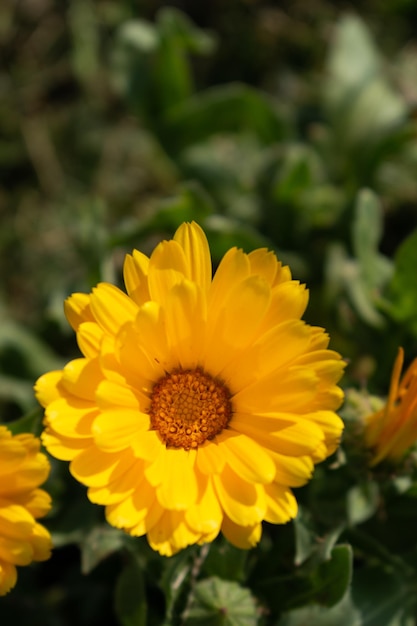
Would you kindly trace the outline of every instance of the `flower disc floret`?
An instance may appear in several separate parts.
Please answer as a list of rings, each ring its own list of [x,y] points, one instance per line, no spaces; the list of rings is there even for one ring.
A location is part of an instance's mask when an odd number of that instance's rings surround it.
[[[247,254],[234,247],[225,254],[213,277],[209,246],[203,230],[195,223],[181,225],[171,241],[162,241],[149,257],[136,250],[125,258],[124,273],[127,294],[112,285],[102,282],[89,294],[73,294],[65,303],[66,316],[75,331],[83,357],[69,362],[63,370],[48,373],[38,380],[35,393],[45,409],[44,444],[52,455],[69,462],[72,475],[87,487],[90,501],[104,505],[109,523],[136,536],[146,535],[151,547],[168,556],[187,546],[211,541],[221,532],[236,546],[247,549],[260,541],[262,521],[285,523],[297,514],[297,503],[291,488],[307,483],[315,465],[335,451],[344,425],[335,412],[344,397],[338,385],[344,364],[339,354],[328,349],[329,338],[324,330],[301,321],[309,294],[270,250],[260,249]]]
[[[223,383],[206,374],[200,369],[193,370],[178,370],[166,375],[155,384],[151,394],[151,402],[149,411],[151,428],[155,429],[167,447],[180,448],[187,450],[200,446],[207,440],[211,440],[227,426],[230,420],[232,411],[229,391]]]

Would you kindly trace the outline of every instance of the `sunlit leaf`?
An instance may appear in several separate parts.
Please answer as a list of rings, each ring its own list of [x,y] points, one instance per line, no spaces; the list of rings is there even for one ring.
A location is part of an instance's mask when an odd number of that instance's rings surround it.
[[[245,589],[235,582],[226,581],[216,577],[212,577],[198,582],[193,590],[190,605],[186,610],[183,616],[183,623],[187,626],[256,626],[258,622],[258,613],[254,599],[249,590]]]

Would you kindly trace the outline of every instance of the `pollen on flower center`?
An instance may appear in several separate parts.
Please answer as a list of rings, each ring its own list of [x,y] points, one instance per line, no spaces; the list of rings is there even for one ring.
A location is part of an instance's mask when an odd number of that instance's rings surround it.
[[[186,450],[195,449],[206,441],[212,439],[226,427],[231,419],[232,409],[229,390],[221,381],[212,377],[200,368],[185,370],[176,370],[160,379],[155,385],[152,392],[149,412],[152,429],[157,431],[167,447],[182,448]]]

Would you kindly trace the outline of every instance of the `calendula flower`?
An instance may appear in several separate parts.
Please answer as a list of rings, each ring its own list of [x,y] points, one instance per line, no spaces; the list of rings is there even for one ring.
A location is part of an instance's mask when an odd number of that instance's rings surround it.
[[[323,329],[310,326],[300,320],[309,298],[304,286],[291,279],[290,270],[279,263],[273,253],[261,248],[248,254],[234,247],[226,253],[212,279],[210,252],[205,234],[197,224],[182,224],[171,241],[160,242],[149,258],[137,250],[127,256],[123,270],[128,296],[113,285],[101,283],[88,295],[76,293],[66,301],[66,314],[75,331],[84,358],[73,360],[62,370],[43,375],[35,387],[40,402],[46,409],[43,442],[51,454],[70,463],[71,474],[88,488],[89,500],[106,506],[107,522],[136,536],[146,535],[151,547],[168,556],[188,545],[212,541],[220,531],[235,545],[246,549],[260,540],[262,520],[281,524],[296,516],[297,504],[290,488],[304,484],[312,476],[313,464],[326,458],[338,445],[343,423],[334,412],[343,398],[337,383],[344,367],[340,355],[327,349],[329,339]]]
[[[365,441],[368,447],[373,450],[373,455],[369,465],[374,466],[386,459],[394,463],[399,461],[404,454],[414,443],[417,439],[417,358],[412,362],[401,380],[404,358],[404,350],[400,347],[393,367],[389,392],[387,400],[383,408],[368,416],[365,422]]]
[[[16,584],[17,578],[16,566],[25,566],[34,561],[44,561],[50,557],[51,539],[48,531],[36,521],[47,513],[50,507],[50,496],[39,487],[47,478],[49,471],[49,463],[45,455],[40,452],[40,440],[30,434],[21,434],[13,436],[5,426],[0,426],[0,595],[5,595]]]

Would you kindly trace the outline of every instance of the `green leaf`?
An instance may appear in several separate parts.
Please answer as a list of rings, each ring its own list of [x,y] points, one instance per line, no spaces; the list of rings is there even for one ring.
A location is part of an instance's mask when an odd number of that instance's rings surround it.
[[[288,598],[283,606],[298,607],[310,603],[318,604],[332,607],[342,599],[349,587],[352,575],[352,550],[350,545],[345,544],[332,547],[341,531],[340,527],[328,535],[324,546],[315,553],[299,570],[289,586]],[[328,559],[323,560],[328,553]]]
[[[390,132],[407,118],[405,102],[392,88],[386,76],[382,59],[367,26],[361,18],[352,14],[341,17],[335,30],[332,46],[329,52],[326,83],[324,89],[326,104],[337,126],[339,133],[347,143],[365,142],[371,138],[377,139],[384,133]]]
[[[68,7],[68,15],[73,43],[72,50],[72,65],[74,72],[81,81],[87,86],[99,69],[99,47],[100,47],[98,23],[96,18],[94,2],[91,0],[73,0]]]
[[[347,282],[351,297],[363,319],[375,327],[384,325],[384,319],[377,310],[376,304],[381,289],[385,286],[392,275],[393,270],[391,261],[378,252],[378,247],[383,229],[383,217],[379,199],[371,190],[363,189],[358,194],[355,209],[352,233],[352,241],[357,263],[357,278]]]
[[[193,144],[200,142],[217,133],[230,133],[234,132],[251,133],[258,137],[264,144],[270,144],[280,140],[289,135],[289,123],[288,116],[276,102],[260,91],[243,84],[236,83],[210,88],[189,98],[169,112],[165,120],[164,135],[172,151],[177,152]]]
[[[212,136],[202,143],[192,145],[184,150],[179,161],[180,168],[187,176],[197,180],[208,189],[221,213],[249,224],[258,223],[261,208],[258,190],[259,175],[265,165],[265,148],[255,136],[230,134],[225,134]]]
[[[7,351],[12,351],[22,359],[26,368],[26,374],[35,377],[39,376],[47,371],[62,368],[62,362],[44,342],[24,326],[10,319],[8,319],[0,309],[0,357]],[[10,367],[7,372],[10,373]]]
[[[353,580],[352,597],[362,616],[362,625],[367,626],[411,626],[415,625],[414,616],[416,603],[415,588],[415,583],[409,581],[398,572],[394,573],[375,566],[365,566],[357,571]]]
[[[417,283],[416,279],[417,257],[417,230],[415,230],[399,247],[395,256],[395,267],[394,274],[386,294],[388,312],[398,321],[407,324],[412,332],[417,336]]]
[[[295,537],[295,556],[294,561],[297,566],[301,565],[304,562],[313,554],[317,547],[317,536],[313,529],[311,517],[306,510],[300,507],[299,508],[298,514],[294,521]]]
[[[352,242],[355,258],[349,258],[345,250],[336,244],[331,246],[327,262],[327,273],[329,292],[333,291],[333,299],[343,288],[349,296],[350,300],[358,315],[368,324],[375,327],[383,327],[386,322],[384,317],[380,312],[384,305],[381,293],[393,274],[393,266],[391,261],[379,252],[378,246],[383,230],[383,215],[379,200],[371,190],[363,189],[358,193],[354,211],[354,218],[352,228]]]
[[[121,626],[146,626],[147,622],[147,608],[144,581],[143,569],[135,558],[133,556],[130,561],[125,567],[120,575],[116,585],[115,594],[115,609],[118,620]]]
[[[269,239],[260,234],[256,229],[248,226],[236,220],[219,215],[211,215],[205,221],[205,231],[209,238],[212,255],[214,259],[220,259],[231,248],[235,246],[249,252],[256,248],[266,247],[270,249],[273,248]]]
[[[134,19],[123,23],[117,33],[117,37],[120,44],[130,46],[139,52],[144,53],[152,52],[156,50],[159,43],[159,39],[157,31],[154,25],[144,20],[138,19]]]
[[[183,184],[176,195],[167,198],[157,204],[148,214],[137,221],[125,223],[111,239],[111,247],[123,245],[133,245],[137,246],[140,239],[158,232],[167,233],[173,233],[183,222],[196,220],[202,226],[207,217],[214,212],[214,204],[207,192],[197,182],[189,182]]]
[[[15,402],[24,412],[31,411],[36,403],[34,396],[33,385],[32,383],[11,376],[7,376],[0,374],[0,400],[3,400],[7,402]]]
[[[277,626],[363,626],[360,614],[353,602],[348,592],[341,601],[333,607],[329,608],[312,605],[293,610],[285,614],[279,621]],[[381,622],[380,626],[387,626]]]
[[[362,189],[358,194],[355,209],[352,231],[352,241],[355,255],[359,263],[361,277],[366,286],[369,290],[382,288],[392,276],[393,270],[391,261],[386,257],[379,253],[378,248],[383,232],[383,213],[380,202],[375,193],[368,189]]]
[[[93,530],[84,536],[80,546],[81,548],[81,569],[84,574],[88,573],[100,562],[112,553],[124,547],[129,540],[129,536],[125,533],[112,527],[103,525],[94,527]]]
[[[226,580],[241,582],[245,579],[246,565],[248,560],[249,552],[235,547],[225,540],[219,537],[217,541],[211,544],[206,558],[203,565],[202,570],[206,576],[217,576]]]
[[[155,25],[139,19],[132,20],[122,25],[117,34],[112,53],[113,78],[116,87],[127,99],[136,112],[146,112],[150,122],[158,124],[158,117],[166,113],[173,107],[191,96],[194,90],[192,72],[189,57],[189,53],[208,54],[214,49],[214,39],[191,22],[186,14],[172,7],[163,7],[157,14]]]
[[[7,427],[14,435],[22,433],[32,433],[39,437],[42,427],[43,409],[37,408],[26,415],[14,421],[7,423]]]
[[[165,595],[166,607],[166,612],[165,619],[167,624],[171,623],[173,618],[175,606],[179,598],[190,583],[190,573],[193,566],[193,550],[184,550],[173,557],[167,562],[163,572],[160,585]]]
[[[258,613],[255,601],[250,592],[235,582],[226,581],[216,577],[212,577],[198,582],[192,592],[190,604],[183,616],[183,625],[188,626],[256,626],[258,622]]]
[[[186,14],[172,7],[163,7],[157,15],[157,27],[160,38],[160,43],[153,70],[153,75],[158,95],[158,105],[162,107],[163,111],[167,111],[190,96],[194,90],[191,66],[188,56],[189,52],[204,54],[210,53],[214,48],[214,42],[213,38],[193,24]]]
[[[379,503],[379,488],[377,483],[373,481],[369,481],[365,483],[353,486],[347,493],[347,512],[349,523],[353,525],[359,524],[367,520],[375,513]]]
[[[338,545],[333,548],[330,559],[320,564],[314,575],[313,580],[315,595],[315,600],[319,603],[331,607],[338,603],[345,594],[350,584],[352,575],[352,548],[348,545]]]

